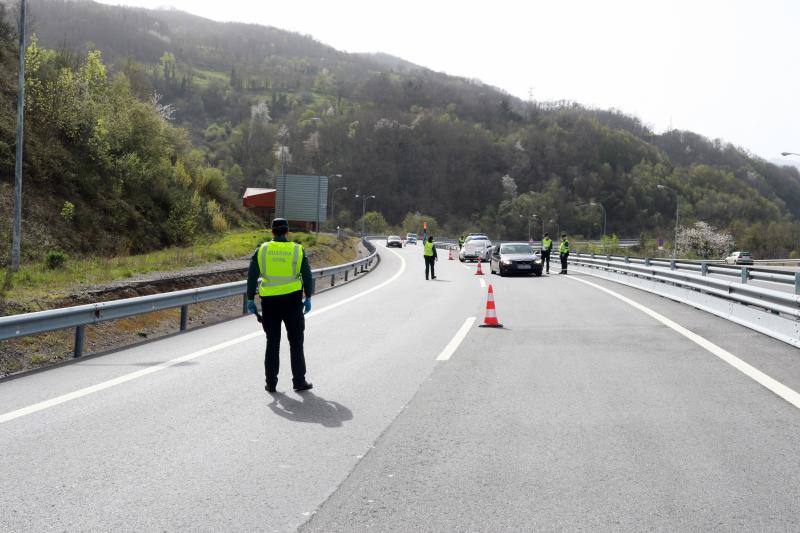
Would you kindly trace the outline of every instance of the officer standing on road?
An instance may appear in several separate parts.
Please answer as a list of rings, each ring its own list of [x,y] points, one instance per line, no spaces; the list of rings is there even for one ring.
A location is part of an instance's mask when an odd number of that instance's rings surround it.
[[[561,264],[561,270],[559,274],[567,274],[567,270],[568,258],[570,251],[570,245],[566,234],[562,234],[562,241],[559,248]]]
[[[551,253],[553,245],[553,242],[548,233],[547,231],[543,236],[541,250],[542,256],[542,260],[546,267],[546,274],[549,274],[550,260]]]
[[[424,244],[425,275],[427,281],[429,278],[429,270],[430,272],[431,279],[436,279],[434,267],[435,267],[435,263],[438,259],[437,251],[433,242],[433,238],[431,235]]]
[[[271,224],[273,240],[261,244],[252,257],[248,273],[247,290],[247,310],[256,314],[257,308],[254,300],[256,289],[261,297],[262,309],[262,325],[267,337],[265,358],[266,392],[276,392],[280,360],[279,355],[281,332],[281,322],[285,324],[290,347],[290,356],[294,391],[309,390],[314,386],[305,379],[306,368],[303,348],[305,323],[304,314],[311,311],[311,298],[314,288],[310,266],[302,245],[288,240],[289,225],[287,219],[275,218]]]

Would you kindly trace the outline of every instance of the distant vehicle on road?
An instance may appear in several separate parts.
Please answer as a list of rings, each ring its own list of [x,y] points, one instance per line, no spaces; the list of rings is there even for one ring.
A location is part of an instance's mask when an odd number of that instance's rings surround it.
[[[753,259],[749,251],[734,251],[727,257],[723,260],[726,264],[737,265],[753,265],[754,263]]]
[[[400,237],[398,236],[388,236],[386,246],[389,247],[393,247],[402,248],[402,241]]]
[[[540,276],[542,275],[542,264],[541,255],[533,250],[532,246],[527,243],[519,242],[517,243],[504,243],[493,248],[493,250],[490,261],[490,270],[493,274],[497,272],[500,276],[504,276],[508,274],[522,274]]]
[[[489,240],[488,236],[484,234],[476,233],[470,233],[465,239],[464,244],[473,240]]]
[[[416,233],[407,233],[406,238],[406,244],[412,244],[416,245],[418,237]]]
[[[489,261],[492,251],[492,244],[490,240],[484,236],[481,238],[474,238],[465,242],[459,253],[459,259],[461,262],[470,261]]]

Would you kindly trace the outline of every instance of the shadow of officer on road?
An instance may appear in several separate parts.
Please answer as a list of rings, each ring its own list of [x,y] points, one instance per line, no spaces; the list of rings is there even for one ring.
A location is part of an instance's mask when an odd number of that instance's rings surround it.
[[[308,391],[307,391],[300,395],[301,401],[282,393],[272,393],[273,401],[269,404],[269,408],[278,415],[292,421],[310,423],[318,423],[326,427],[341,427],[345,421],[350,421],[353,417],[352,412],[340,403],[322,398]]]

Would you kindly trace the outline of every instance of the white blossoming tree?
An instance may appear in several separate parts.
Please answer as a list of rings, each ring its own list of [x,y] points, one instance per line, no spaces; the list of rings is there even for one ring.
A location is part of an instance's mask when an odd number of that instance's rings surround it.
[[[705,222],[700,221],[691,226],[680,226],[677,237],[677,251],[682,254],[693,253],[702,258],[719,257],[726,255],[733,250],[735,243],[733,236],[726,232],[717,229]]]

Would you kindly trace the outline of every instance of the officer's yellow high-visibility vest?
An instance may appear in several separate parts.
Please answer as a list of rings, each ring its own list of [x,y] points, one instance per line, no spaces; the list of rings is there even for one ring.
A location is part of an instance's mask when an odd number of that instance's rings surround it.
[[[566,241],[562,241],[559,248],[559,252],[563,254],[569,252],[569,242],[565,240]]]
[[[261,278],[259,286],[259,293],[262,297],[283,295],[302,290],[301,268],[304,252],[302,245],[292,242],[284,242],[272,241],[263,243],[259,249],[258,256],[258,262]]]
[[[434,243],[430,242],[425,242],[424,245],[424,255],[427,256],[433,256],[434,254]]]
[[[542,248],[545,252],[546,251],[550,250],[552,247],[552,239],[548,238],[544,238],[542,241]]]

